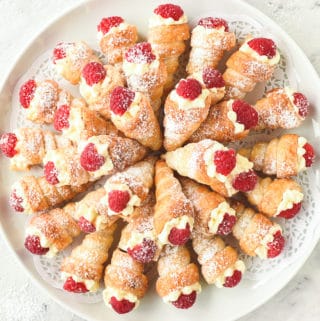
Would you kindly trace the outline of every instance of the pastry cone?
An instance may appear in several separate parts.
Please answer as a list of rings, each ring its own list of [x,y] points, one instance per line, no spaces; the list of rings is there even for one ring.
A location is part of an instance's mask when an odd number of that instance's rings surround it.
[[[206,118],[210,107],[210,98],[208,89],[203,89],[200,83],[195,79],[189,78],[180,80],[175,89],[170,93],[165,102],[164,113],[164,146],[166,150],[171,151],[183,145],[188,139],[199,127]]]
[[[74,206],[72,205],[67,205],[61,209],[57,208],[43,214],[33,216],[28,224],[26,231],[25,248],[33,254],[40,255],[45,255],[48,257],[52,257],[66,248],[72,243],[73,239],[80,234],[80,230],[76,222],[72,217]]]
[[[144,94],[130,90],[124,87],[116,87],[112,92],[110,101],[111,119],[117,128],[124,133],[127,137],[135,139],[141,144],[154,150],[159,150],[162,145],[162,135],[157,117],[156,117],[149,100]]]
[[[91,136],[88,140],[79,143],[78,150],[66,149],[53,150],[46,154],[44,161],[44,171],[47,179],[51,184],[60,186],[69,185],[80,185],[90,181],[94,181],[105,175],[109,175],[122,170],[142,159],[146,153],[146,149],[137,142],[131,139],[119,137],[112,135]]]
[[[123,77],[117,68],[111,65],[107,65],[103,66],[101,63],[95,62],[90,62],[83,67],[79,88],[80,93],[87,103],[90,109],[97,112],[106,119],[110,119],[110,95],[114,88],[124,85],[124,79]]]
[[[105,195],[101,201],[108,207],[108,216],[120,215],[125,219],[130,218],[133,213],[135,208],[141,206],[146,200],[154,182],[154,165],[157,158],[153,156],[149,156],[148,158],[129,167],[123,171],[115,174],[109,178],[104,185]]]
[[[31,79],[25,82],[20,88],[19,94],[20,102],[21,106],[27,110],[27,119],[33,122],[41,124],[51,124],[54,119],[54,114],[57,108],[62,105],[66,104],[70,104],[72,98],[71,94],[66,91],[61,89],[58,83],[53,80],[36,81]]]
[[[198,254],[198,261],[201,266],[201,272],[205,280],[209,284],[214,284],[218,287],[234,287],[239,284],[240,281],[245,270],[245,266],[243,261],[239,259],[237,251],[232,246],[227,246],[221,238],[217,236],[205,236],[198,231],[194,231],[192,239],[193,250]]]
[[[260,212],[270,217],[275,217],[277,216],[285,218],[292,218],[300,211],[304,195],[301,187],[298,183],[291,179],[283,179],[259,178],[257,185],[252,191],[246,193],[248,199],[251,204],[256,206]]]
[[[254,165],[254,169],[262,172],[268,175],[274,175],[278,178],[287,178],[298,175],[302,171],[311,166],[313,161],[314,155],[313,147],[309,144],[305,138],[294,134],[285,134],[278,138],[274,138],[269,142],[261,142],[256,144],[251,148],[244,148],[239,150],[238,152],[249,159]]]
[[[99,62],[99,58],[95,55],[94,51],[84,42],[80,41],[79,42],[65,43],[60,43],[54,48],[53,53],[53,63],[55,64],[56,70],[60,75],[72,84],[76,85],[79,83],[82,70],[85,65],[90,62]]]
[[[238,241],[241,249],[244,253],[250,256],[258,256],[263,259],[276,257],[281,253],[284,247],[285,241],[282,235],[282,231],[280,225],[276,224],[260,213],[256,213],[253,209],[247,208],[239,202],[235,202],[233,206],[237,213],[238,219],[233,229],[233,234]]]
[[[99,289],[99,283],[102,278],[104,265],[108,258],[108,253],[113,241],[113,234],[116,227],[116,224],[106,229],[94,232],[85,236],[85,237],[81,244],[72,250],[71,254],[63,260],[61,267],[61,274],[62,278],[65,282],[63,287],[66,291],[78,293],[95,292]]]
[[[193,228],[194,219],[193,218],[193,208],[191,202],[186,197],[183,192],[180,184],[177,178],[175,178],[173,172],[163,160],[159,160],[156,164],[155,171],[156,201],[154,219],[155,230],[158,236],[158,239],[161,244],[182,245],[188,241],[191,232]]]
[[[185,194],[191,202],[194,208],[194,212],[195,226],[202,231],[202,234],[207,236],[218,234],[223,235],[227,235],[231,232],[236,220],[235,211],[229,205],[224,197],[217,193],[212,191],[208,187],[199,184],[192,180],[187,178],[181,177],[180,180],[183,190]]]
[[[78,186],[55,186],[48,183],[45,177],[26,176],[13,184],[10,199],[10,204],[13,209],[18,212],[23,212],[27,214],[30,214],[47,210],[73,198],[78,194],[86,191],[90,184],[86,184]]]
[[[258,82],[266,81],[270,79],[276,67],[280,60],[280,55],[275,44],[271,39],[263,38],[248,38],[245,42],[226,62],[227,68],[223,75],[227,88],[226,99],[243,99],[247,93],[252,91]]]
[[[138,306],[140,301],[144,296],[147,290],[148,284],[148,279],[143,273],[143,264],[136,261],[128,254],[117,249],[113,252],[111,264],[106,267],[104,279],[105,285],[105,289],[103,292],[103,298],[106,305],[114,309],[119,314],[127,313]]]
[[[252,190],[256,183],[257,177],[252,169],[253,164],[244,157],[236,153],[232,150],[213,140],[206,139],[196,143],[191,143],[179,148],[174,151],[168,152],[162,156],[166,161],[169,167],[175,170],[181,175],[191,178],[198,182],[209,186],[215,191],[224,196],[229,197],[240,191]]]
[[[259,116],[259,121],[256,129],[266,129],[264,128],[272,129],[281,128],[288,129],[295,128],[301,125],[301,124],[309,113],[309,103],[306,97],[301,93],[295,92],[291,89],[286,87],[287,88],[280,88],[274,89],[268,92],[265,97],[256,102],[255,108]]]
[[[229,28],[227,22],[223,19],[219,18],[207,17],[199,20],[197,26],[192,30],[191,41],[191,50],[189,60],[187,67],[187,72],[190,74],[200,72],[207,67],[215,68],[217,67],[225,52],[230,50],[236,45],[236,37],[233,32],[229,32]]]
[[[190,34],[188,20],[181,7],[173,4],[163,4],[165,5],[160,5],[154,10],[152,15],[149,20],[148,37],[148,42],[151,44],[154,51],[166,65],[167,73],[167,78],[164,85],[167,90],[171,90],[174,82],[174,75],[178,68],[179,64],[179,58],[186,48],[185,41],[190,38]]]
[[[198,142],[204,139],[210,139],[225,143],[242,139],[249,134],[249,130],[257,125],[258,121],[258,114],[252,106],[241,100],[232,100],[224,101],[216,105],[211,106],[207,118],[193,134],[188,141],[193,142]],[[246,117],[242,117],[244,113]]]
[[[156,282],[156,290],[158,294],[165,302],[169,302],[178,308],[190,308],[196,300],[197,293],[201,292],[201,286],[199,282],[199,272],[198,268],[194,263],[190,263],[190,254],[188,250],[185,246],[177,246],[173,247],[168,245],[164,247],[158,262],[158,269],[159,277]]]
[[[151,106],[156,113],[160,108],[163,91],[163,87],[166,80],[167,74],[166,67],[163,61],[159,59],[159,58],[152,49],[150,43],[144,42],[135,45],[126,51],[123,65],[123,69],[129,89],[143,93],[150,99]]]
[[[0,148],[4,155],[10,158],[10,169],[20,171],[29,170],[31,166],[42,164],[43,158],[48,151],[61,148],[68,148],[73,146],[73,143],[67,138],[62,136],[56,135],[50,131],[39,128],[19,128],[12,132],[3,134],[0,141]]]

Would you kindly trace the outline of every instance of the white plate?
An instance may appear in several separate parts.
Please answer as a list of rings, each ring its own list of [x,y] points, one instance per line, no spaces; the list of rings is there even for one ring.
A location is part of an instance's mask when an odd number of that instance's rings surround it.
[[[157,321],[166,318],[170,320],[190,320],[206,318],[210,317],[220,321],[234,320],[251,311],[269,299],[277,292],[288,283],[309,256],[320,236],[320,224],[314,224],[311,218],[308,222],[308,237],[302,239],[300,246],[303,250],[296,259],[272,276],[272,283],[269,277],[262,282],[246,280],[238,287],[234,289],[217,289],[213,287],[206,287],[199,297],[195,306],[187,311],[182,311],[166,305],[156,296],[153,287],[148,293],[137,310],[125,316],[119,316],[105,307],[103,303],[93,304],[84,304],[73,295],[69,295],[51,286],[42,279],[35,268],[32,257],[23,248],[25,217],[14,213],[7,207],[9,187],[17,176],[7,170],[7,161],[2,158],[0,162],[0,179],[2,183],[0,187],[1,203],[2,207],[0,213],[0,229],[5,239],[19,261],[35,282],[45,289],[55,300],[68,309],[88,320],[98,321],[113,320],[150,320]],[[133,1],[121,0],[113,1],[109,0],[101,1],[97,0],[81,5],[65,14],[55,22],[51,24],[31,42],[29,46],[20,57],[8,76],[0,94],[1,111],[3,116],[0,123],[2,130],[8,130],[13,119],[11,107],[12,96],[16,85],[21,76],[25,73],[40,54],[52,48],[61,40],[67,41],[84,40],[90,43],[95,42],[96,25],[103,16],[120,15],[132,23],[136,24],[142,34],[146,29],[148,16],[160,1],[153,1],[137,0]],[[239,0],[217,1],[205,0],[195,1],[174,1],[182,6],[191,21],[202,16],[212,15],[229,17],[240,16],[263,30],[264,34],[273,35],[286,56],[287,65],[285,67],[289,83],[294,85],[308,97],[313,107],[320,103],[320,89],[319,78],[308,60],[292,39],[273,22],[260,12]],[[316,141],[319,137],[319,110],[313,108],[311,117],[299,131],[309,138],[316,148],[316,153],[320,155],[320,150]],[[311,193],[319,193],[319,172],[318,160],[308,178],[311,185]],[[307,200],[302,217],[302,221],[307,215],[309,210],[313,213],[316,204],[312,198]],[[261,86],[255,93],[255,100],[261,93]],[[315,225],[310,226],[309,221]]]

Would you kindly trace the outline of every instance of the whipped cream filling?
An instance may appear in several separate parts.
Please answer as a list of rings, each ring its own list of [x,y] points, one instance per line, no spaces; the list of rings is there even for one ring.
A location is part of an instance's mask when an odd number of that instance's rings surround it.
[[[130,62],[125,59],[124,58],[123,65],[123,70],[126,76],[128,77],[132,75],[139,75],[141,76],[153,70],[158,70],[160,65],[160,61],[159,61],[158,57],[150,63],[134,63]]]
[[[13,133],[16,135],[17,139],[17,141],[14,149],[17,153],[11,158],[10,159],[10,163],[12,168],[18,168],[22,170],[27,170],[30,163],[26,157],[20,152],[23,144],[22,142],[23,140],[20,134],[20,130],[18,130]]]
[[[293,208],[294,204],[301,203],[304,197],[303,193],[300,192],[296,190],[286,190],[283,195],[283,197],[277,209],[276,214],[277,215],[281,213],[282,211],[287,210]]]
[[[62,271],[61,274],[61,279],[64,281],[70,277],[72,277],[73,280],[78,283],[80,282],[84,284],[85,284],[86,287],[88,291],[92,292],[96,292],[99,288],[99,282],[93,280],[83,279],[73,274],[72,274]]]
[[[144,233],[132,232],[129,239],[126,243],[121,242],[121,240],[120,238],[119,248],[123,249],[125,251],[129,250],[127,249],[132,249],[137,245],[143,244],[142,243],[144,239],[146,239],[154,241],[156,244],[156,238],[155,231],[153,230],[150,230],[146,231],[142,232]]]
[[[243,261],[241,260],[237,260],[233,266],[226,269],[222,275],[218,276],[214,283],[218,288],[222,288],[226,281],[227,276],[228,277],[230,277],[234,274],[235,270],[241,271],[242,275],[245,271],[245,265]]]
[[[230,207],[228,203],[224,201],[225,202],[220,203],[216,208],[211,211],[210,216],[208,223],[208,225],[210,233],[215,234],[217,233],[219,225],[220,225],[223,220],[225,214],[227,213],[230,215],[235,216],[235,210]]]
[[[268,247],[268,243],[272,242],[274,240],[274,236],[278,231],[282,232],[282,231],[281,227],[277,224],[274,224],[269,230],[268,232],[262,240],[259,246],[255,249],[255,253],[262,259],[265,259],[269,256],[267,256],[269,248]]]
[[[174,19],[170,17],[168,18],[164,18],[160,15],[153,13],[151,17],[149,19],[149,28],[163,25],[176,25],[183,24],[188,22],[188,19],[186,15],[184,13],[178,20],[174,20]]]
[[[284,90],[285,93],[289,99],[291,104],[295,111],[297,117],[302,119],[304,118],[300,116],[299,111],[299,110],[298,106],[295,105],[294,100],[294,95],[295,91],[291,88],[289,87],[285,87]]]
[[[98,41],[99,41],[103,38],[108,36],[112,33],[117,33],[115,32],[127,30],[129,26],[126,22],[123,22],[118,25],[119,26],[114,26],[109,29],[107,33],[104,34],[102,31],[98,31],[97,36]]]
[[[81,202],[76,203],[76,211],[75,215],[79,221],[80,217],[83,217],[93,225],[94,225],[97,231],[104,229],[106,225],[104,218],[99,214],[97,210],[97,206],[90,206],[87,204],[80,201]]]
[[[71,140],[75,142],[77,142],[80,138],[81,132],[82,132],[84,128],[83,124],[81,108],[70,108],[70,112],[68,121],[69,123],[69,127],[67,128],[63,128],[63,134]]]
[[[221,87],[216,87],[208,88],[206,86],[203,79],[203,73],[201,72],[197,72],[190,75],[192,76],[187,78],[193,78],[199,81],[203,86],[207,88],[207,91],[208,89],[211,94],[224,95],[225,93],[225,86]]]
[[[299,137],[298,140],[297,154],[298,164],[298,172],[302,171],[302,170],[306,169],[306,161],[304,157],[306,151],[304,147],[304,146],[307,142],[307,140],[303,137]]]
[[[229,111],[227,112],[227,116],[229,120],[233,123],[234,127],[234,133],[237,134],[242,132],[246,129],[245,128],[244,124],[237,122],[237,116],[236,112],[234,112],[232,107],[234,102],[234,100],[229,100],[227,103],[227,107]]]
[[[122,289],[115,288],[108,286],[110,287],[105,288],[105,289],[102,293],[103,299],[106,305],[112,308],[111,304],[109,303],[111,298],[111,297],[115,297],[118,301],[125,299],[133,303],[135,303],[135,305],[134,309],[139,306],[139,302],[138,297],[126,291],[120,290]]]
[[[177,301],[181,294],[186,295],[188,295],[195,291],[198,293],[202,292],[201,291],[201,286],[199,282],[197,282],[193,284],[192,285],[186,286],[181,289],[180,289],[173,291],[166,296],[163,297],[163,301],[167,303]]]
[[[15,191],[15,193],[17,197],[22,199],[21,206],[24,210],[25,213],[32,213],[32,209],[29,202],[27,200],[24,196],[24,192],[20,183],[21,182],[15,182],[12,187],[12,191]]]

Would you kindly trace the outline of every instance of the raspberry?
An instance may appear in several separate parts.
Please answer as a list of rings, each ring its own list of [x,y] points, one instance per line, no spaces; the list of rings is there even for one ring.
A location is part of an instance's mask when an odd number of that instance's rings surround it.
[[[186,243],[189,240],[190,236],[191,233],[189,224],[187,223],[185,228],[183,229],[179,229],[175,227],[172,228],[169,234],[168,239],[171,244],[176,245],[182,245]]]
[[[122,18],[118,16],[110,16],[112,17],[103,18],[97,27],[98,31],[101,31],[104,35],[107,34],[112,27],[116,27],[120,25],[123,21],[124,22],[123,18]]]
[[[220,150],[216,151],[214,155],[214,163],[216,168],[216,172],[225,176],[229,175],[236,165],[236,154],[235,150],[231,149],[227,150],[228,151]]]
[[[225,83],[221,73],[217,70],[210,67],[208,67],[204,69],[202,75],[203,81],[207,89],[215,88],[221,88],[225,86]]]
[[[225,287],[231,288],[236,286],[241,281],[242,275],[241,271],[235,270],[232,276],[226,277],[225,282],[223,285]]]
[[[258,180],[258,178],[256,174],[253,170],[249,170],[249,171],[238,174],[235,178],[232,184],[233,188],[239,191],[243,192],[247,192],[253,190]]]
[[[106,78],[106,71],[104,67],[101,63],[97,62],[89,62],[89,63],[85,65],[82,71],[82,76],[85,80],[88,85],[91,86],[98,83]]]
[[[110,108],[113,113],[120,116],[124,114],[130,106],[133,101],[135,96],[135,92],[127,88],[123,87],[116,87],[112,92],[110,98]]]
[[[290,219],[296,216],[296,215],[300,210],[302,205],[301,201],[300,203],[293,204],[293,207],[290,209],[285,210],[280,212],[277,216],[287,219]]]
[[[186,99],[193,100],[197,98],[200,94],[201,94],[202,90],[201,84],[195,79],[189,78],[188,79],[184,79],[180,80],[177,87],[176,86],[176,91],[178,95]]]
[[[254,38],[247,42],[248,46],[255,51],[261,56],[266,56],[270,59],[274,57],[276,54],[276,46],[273,40],[265,38]]]
[[[112,307],[114,310],[115,311],[120,314],[124,314],[129,312],[133,310],[135,306],[135,302],[131,302],[125,299],[119,300],[121,301],[117,300],[114,296],[111,298],[109,302]]]
[[[152,48],[150,43],[146,42],[141,42],[129,48],[125,54],[125,57],[128,62],[138,64],[145,64],[150,63],[156,59],[156,57],[152,51]]]
[[[128,249],[127,252],[133,259],[143,264],[148,263],[153,259],[157,249],[156,243],[152,240],[144,238],[142,244],[138,244],[131,249]]]
[[[125,209],[130,199],[130,195],[128,191],[114,190],[113,190],[108,193],[108,200],[109,208],[113,211],[117,213],[118,213]]]
[[[38,255],[42,255],[46,254],[49,250],[49,248],[43,248],[40,243],[40,237],[35,235],[30,235],[26,237],[24,244],[25,248],[33,254]]]
[[[300,116],[304,118],[308,115],[309,111],[309,102],[305,95],[297,92],[293,94],[293,100],[294,104],[298,107],[299,113]]]
[[[15,150],[16,144],[18,140],[15,134],[13,133],[5,133],[1,136],[0,143],[0,148],[3,154],[8,157],[11,158],[17,154],[17,151]]]
[[[54,117],[54,127],[57,131],[61,131],[66,128],[69,128],[70,124],[69,123],[70,110],[70,106],[66,105],[61,105],[56,111]]]
[[[306,143],[303,147],[305,150],[305,152],[303,156],[305,160],[306,164],[306,167],[311,167],[314,161],[315,157],[315,155],[314,150],[312,145],[308,143]]]
[[[171,302],[176,308],[183,309],[187,309],[189,308],[195,303],[197,294],[195,290],[191,293],[186,295],[185,294],[181,294],[177,300]]]
[[[88,292],[88,290],[83,282],[75,282],[72,277],[68,277],[63,286],[63,289],[69,292],[78,293],[84,293]]]
[[[81,230],[82,231],[86,233],[91,233],[96,231],[96,229],[94,225],[84,217],[82,216],[81,216],[78,221],[77,223],[79,227]]]
[[[32,80],[29,80],[22,85],[19,92],[19,96],[20,104],[21,104],[23,108],[29,108],[31,100],[33,99],[35,90],[37,86],[35,81],[31,79]]]
[[[203,26],[203,27],[213,29],[211,28],[218,29],[224,27],[224,31],[227,32],[229,31],[228,22],[221,18],[206,17],[199,20],[198,25]]]
[[[277,256],[281,253],[283,249],[285,244],[285,240],[280,231],[279,231],[274,234],[274,238],[272,242],[267,243],[268,248],[267,257],[269,258],[273,258]]]
[[[24,212],[24,209],[22,205],[23,199],[22,197],[17,196],[16,191],[17,190],[13,190],[11,194],[9,199],[9,203],[12,209],[13,208],[15,211],[20,212]]]
[[[58,60],[62,59],[66,57],[66,53],[64,48],[63,47],[63,43],[60,43],[54,48],[53,53],[53,63],[55,64],[57,60]]]
[[[225,213],[222,221],[219,225],[218,228],[217,233],[221,235],[227,235],[231,233],[232,229],[236,222],[236,218],[234,215],[230,215],[227,213]]]
[[[232,105],[233,112],[234,111],[237,115],[237,122],[244,125],[245,129],[249,129],[256,126],[258,123],[258,114],[256,110],[249,104],[244,101],[240,100],[235,100]]]
[[[58,174],[57,170],[55,167],[54,163],[51,160],[44,165],[44,174],[46,179],[50,184],[55,185],[59,183]]]
[[[171,18],[176,21],[177,21],[183,16],[184,12],[180,6],[172,4],[162,4],[164,5],[159,5],[154,11],[155,14],[159,15],[163,18],[168,19],[166,18]]]
[[[86,146],[83,150],[80,156],[80,163],[83,168],[87,171],[95,171],[99,169],[105,162],[105,157],[99,154],[97,150],[95,145],[92,143],[90,143],[86,145]]]

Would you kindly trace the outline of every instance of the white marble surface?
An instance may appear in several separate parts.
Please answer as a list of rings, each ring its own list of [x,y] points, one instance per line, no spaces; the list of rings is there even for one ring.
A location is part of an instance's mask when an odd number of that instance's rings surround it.
[[[59,320],[70,321],[81,321],[82,319],[65,310],[53,301],[41,290],[31,282],[15,260],[0,237],[0,287],[2,294],[0,298],[0,321],[55,321]],[[0,82],[11,67],[18,53],[28,42],[31,36],[44,26],[48,20],[58,16],[68,8],[81,1],[77,0],[31,0],[27,1],[21,0],[0,0]],[[284,320],[291,321],[320,321],[320,307],[319,303],[320,283],[320,243],[311,256],[293,280],[273,298],[254,312],[240,319],[242,321],[262,321],[267,320],[280,321]],[[299,45],[307,55],[320,75],[320,43],[319,39],[320,27],[320,0],[269,0],[265,1],[257,0],[246,0],[252,5],[260,9],[278,23]]]

